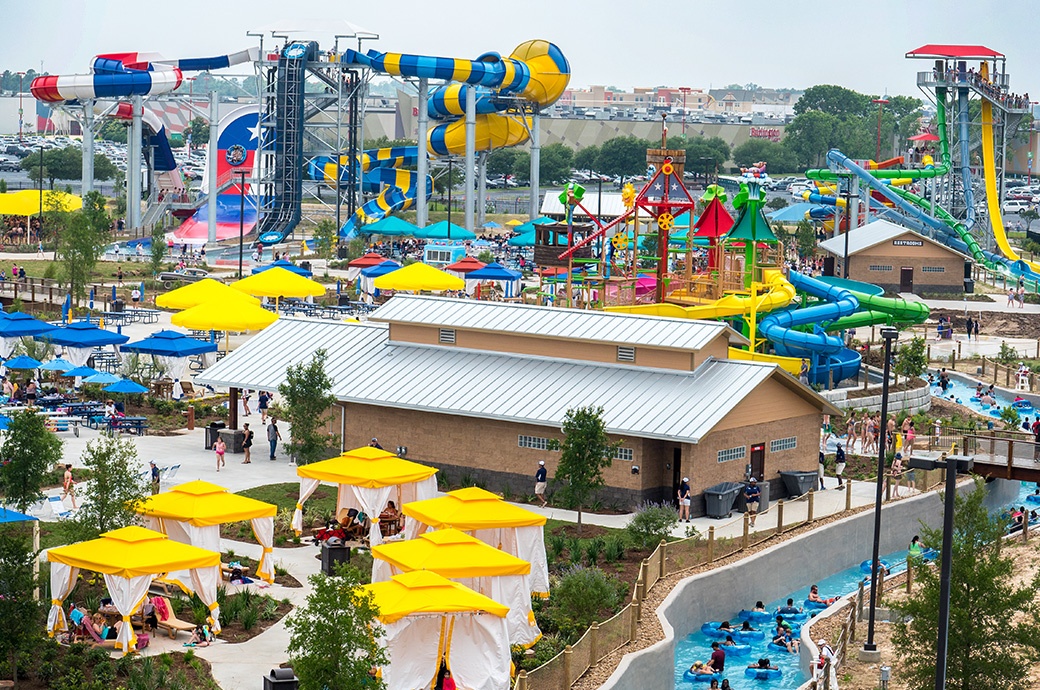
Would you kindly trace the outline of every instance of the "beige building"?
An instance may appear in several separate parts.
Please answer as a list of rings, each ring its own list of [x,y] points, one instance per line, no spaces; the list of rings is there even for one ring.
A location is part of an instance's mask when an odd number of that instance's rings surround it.
[[[559,439],[567,410],[589,405],[602,407],[607,430],[622,446],[605,474],[604,503],[628,510],[645,500],[672,501],[681,478],[689,477],[697,498],[693,511],[703,512],[702,490],[721,481],[743,481],[748,471],[772,484],[772,496],[783,495],[778,470],[816,470],[821,414],[838,412],[825,400],[774,365],[725,360],[730,345],[747,342],[724,323],[430,297],[396,296],[360,324],[282,318],[199,377],[200,382],[220,387],[277,389],[290,363],[306,361],[317,348],[326,348],[336,402],[330,426],[344,449],[367,444],[373,436],[386,448],[439,468],[454,482],[479,482],[491,490],[530,494],[538,461],[545,460],[551,488],[560,453],[549,449],[551,439]]]
[[[849,278],[877,285],[889,292],[933,292],[959,294],[965,290],[964,278],[970,278],[971,258],[930,238],[885,220],[876,220],[848,233],[848,248]],[[844,276],[846,239],[843,233],[822,243],[819,248],[834,257],[834,276]]]

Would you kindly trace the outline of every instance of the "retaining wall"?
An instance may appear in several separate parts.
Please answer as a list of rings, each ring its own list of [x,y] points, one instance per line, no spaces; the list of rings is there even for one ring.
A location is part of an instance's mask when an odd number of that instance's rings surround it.
[[[920,388],[907,391],[890,392],[888,409],[890,413],[906,411],[912,414],[922,410],[930,410],[931,400],[931,394],[927,385]],[[825,391],[821,394],[837,407],[844,409],[866,410],[870,412],[880,412],[882,397],[879,390],[876,395],[862,397],[848,398],[849,389],[839,389],[831,391]]]
[[[602,687],[606,690],[626,690],[637,687],[643,690],[674,690],[674,660],[676,641],[698,629],[702,622],[726,618],[756,600],[770,601],[786,596],[793,590],[859,564],[869,556],[873,538],[873,511],[866,511],[806,533],[734,563],[682,580],[655,612],[664,630],[664,639],[645,649],[626,655]],[[904,549],[918,529],[921,522],[938,529],[943,518],[938,493],[928,493],[890,503],[883,507],[880,554]],[[1005,505],[1017,496],[1019,483],[993,479],[986,484],[988,507],[993,508]],[[962,490],[974,485],[963,482]]]

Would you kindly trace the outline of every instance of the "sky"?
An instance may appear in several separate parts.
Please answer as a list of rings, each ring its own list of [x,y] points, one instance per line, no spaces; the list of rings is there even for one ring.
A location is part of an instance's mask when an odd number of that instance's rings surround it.
[[[0,45],[0,70],[44,69],[53,74],[85,74],[93,54],[128,51],[158,52],[169,58],[201,57],[237,51],[258,44],[246,31],[266,31],[269,45],[271,28],[321,27],[308,35],[326,49],[333,43],[329,26],[343,19],[379,35],[378,40],[365,41],[365,49],[472,58],[491,50],[507,55],[518,44],[535,37],[555,42],[571,62],[573,87],[608,85],[627,90],[637,86],[721,87],[733,83],[795,89],[823,83],[842,85],[864,93],[919,96],[914,73],[932,69],[927,61],[905,60],[904,53],[928,43],[983,44],[1007,55],[1012,92],[1040,94],[1040,46],[1028,6],[985,0],[880,0],[820,3],[748,0],[727,3],[685,0],[657,3],[610,0],[479,0],[392,0],[380,2],[286,2],[282,0],[184,0],[150,3],[104,0],[36,0],[23,11],[4,11],[4,40]]]

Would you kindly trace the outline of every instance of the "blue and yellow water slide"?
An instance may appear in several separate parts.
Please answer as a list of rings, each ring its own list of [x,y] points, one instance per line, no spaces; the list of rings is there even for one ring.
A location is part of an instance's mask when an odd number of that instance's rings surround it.
[[[432,90],[427,103],[430,118],[439,122],[429,130],[426,145],[431,156],[462,154],[465,149],[465,104],[469,89],[475,89],[476,115],[475,151],[480,152],[525,143],[529,136],[531,121],[523,112],[524,104],[545,107],[552,104],[564,93],[570,77],[570,65],[557,45],[544,40],[532,40],[519,45],[508,58],[492,51],[473,60],[370,51],[364,54],[350,49],[343,54],[342,61],[393,76],[442,80],[451,82]],[[362,190],[375,192],[383,187],[378,197],[364,204],[341,228],[341,237],[353,237],[364,224],[412,206],[416,198],[417,173],[400,168],[414,165],[418,159],[418,147],[396,147],[366,151],[354,164],[361,174]],[[309,172],[315,178],[335,182],[337,174],[344,178],[350,174],[348,158],[342,156],[339,162],[329,158],[315,159]],[[428,194],[433,181],[426,179]]]

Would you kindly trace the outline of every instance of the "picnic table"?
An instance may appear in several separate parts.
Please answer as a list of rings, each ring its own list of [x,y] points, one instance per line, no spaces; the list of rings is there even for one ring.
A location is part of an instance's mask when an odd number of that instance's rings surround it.
[[[118,312],[114,311],[101,312],[101,315],[106,325],[123,326],[129,326],[134,320],[131,314],[125,311]]]
[[[147,324],[159,323],[159,316],[161,312],[159,310],[139,308],[131,308],[124,312],[131,316],[132,320]]]
[[[124,417],[106,417],[104,422],[107,430],[111,432],[129,431],[141,436],[148,427],[148,422],[147,417],[139,416],[128,416]]]

